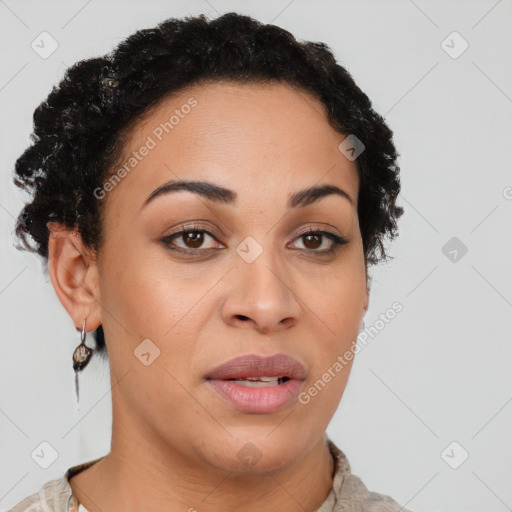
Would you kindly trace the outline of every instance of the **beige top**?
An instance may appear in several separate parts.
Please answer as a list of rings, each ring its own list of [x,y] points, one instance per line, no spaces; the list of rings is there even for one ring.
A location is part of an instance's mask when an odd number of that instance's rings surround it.
[[[351,468],[345,455],[330,439],[326,438],[329,449],[333,457],[335,466],[333,482],[333,487],[323,503],[315,512],[411,512],[410,510],[403,508],[389,496],[370,492],[359,478],[351,473]],[[84,506],[78,503],[69,484],[69,479],[74,475],[81,472],[104,457],[100,458],[69,468],[63,477],[49,481],[43,485],[39,491],[29,496],[13,507],[9,512],[88,512]]]

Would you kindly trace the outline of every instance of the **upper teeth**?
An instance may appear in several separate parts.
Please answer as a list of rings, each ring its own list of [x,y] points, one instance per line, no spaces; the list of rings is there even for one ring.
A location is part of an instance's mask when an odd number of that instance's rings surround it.
[[[265,377],[261,376],[263,377],[249,377],[245,379],[239,379],[242,380],[249,380],[256,381],[260,380],[261,381],[270,382],[272,381],[280,378],[279,376],[273,377]]]
[[[267,385],[271,385],[276,386],[284,381],[284,377],[249,377],[244,379],[234,379],[234,382],[241,385],[252,387],[261,387]]]

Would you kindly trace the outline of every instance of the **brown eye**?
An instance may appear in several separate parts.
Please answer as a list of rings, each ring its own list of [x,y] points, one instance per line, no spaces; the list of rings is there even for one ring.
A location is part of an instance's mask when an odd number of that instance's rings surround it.
[[[305,245],[307,249],[317,249],[320,245],[321,247],[321,241],[322,235],[318,234],[306,234],[308,235],[303,235],[304,240],[306,240]]]
[[[204,241],[204,234],[200,231],[187,231],[189,232],[184,232],[182,236],[182,240],[188,248],[196,249],[201,247]]]
[[[173,233],[161,239],[162,242],[171,250],[185,254],[196,255],[217,249],[221,244],[217,243],[215,238],[209,231],[193,226]],[[208,242],[208,238],[212,240],[209,247],[208,246],[204,247]]]
[[[300,240],[304,246],[304,250],[321,255],[333,254],[342,246],[348,243],[347,239],[326,231],[318,230],[310,230],[298,236],[298,240]],[[319,249],[325,243],[327,243],[327,247]]]

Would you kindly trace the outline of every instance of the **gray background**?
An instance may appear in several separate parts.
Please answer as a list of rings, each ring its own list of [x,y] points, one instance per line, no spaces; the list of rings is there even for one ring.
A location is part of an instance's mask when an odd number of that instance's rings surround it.
[[[81,377],[81,406],[76,410],[71,354],[80,340],[69,317],[61,306],[38,257],[13,248],[13,222],[25,199],[10,180],[14,162],[29,143],[33,111],[62,77],[65,67],[81,59],[104,54],[135,30],[152,26],[168,17],[204,13],[212,17],[232,9],[284,27],[298,38],[328,43],[394,131],[400,157],[402,190],[398,203],[407,210],[399,223],[400,235],[389,250],[395,260],[372,270],[373,288],[365,325],[370,326],[398,300],[404,310],[374,336],[357,356],[342,402],[327,431],[348,457],[353,470],[371,490],[387,494],[415,512],[458,511],[502,512],[512,509],[512,388],[511,384],[512,270],[512,183],[510,142],[512,138],[512,0],[450,1],[413,0],[379,1],[307,1],[241,2],[214,0],[190,2],[77,1],[55,2],[0,0],[0,32],[2,63],[0,70],[0,126],[1,156],[0,219],[1,236],[0,321],[1,348],[0,367],[0,510],[4,511],[72,465],[107,454],[110,445],[111,399],[107,365],[94,358]],[[30,45],[45,30],[59,43],[56,51],[44,60]],[[30,456],[46,440],[59,454],[54,463],[44,470]],[[453,236],[457,256],[443,248]]]

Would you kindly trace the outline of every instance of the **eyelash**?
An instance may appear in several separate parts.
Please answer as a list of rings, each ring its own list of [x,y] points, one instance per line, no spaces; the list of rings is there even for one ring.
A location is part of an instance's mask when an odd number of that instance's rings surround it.
[[[181,230],[173,233],[161,239],[162,242],[171,250],[187,255],[197,256],[200,252],[213,251],[216,249],[186,249],[179,247],[172,247],[172,240],[186,233],[205,233],[213,239],[216,240],[214,235],[198,226],[182,226]],[[296,237],[299,239],[312,234],[317,235],[322,235],[330,239],[333,243],[331,248],[326,250],[304,249],[306,251],[313,253],[318,253],[321,255],[331,255],[337,252],[340,248],[348,243],[348,240],[344,237],[336,235],[333,233],[313,228],[309,228],[308,230],[301,233]]]

